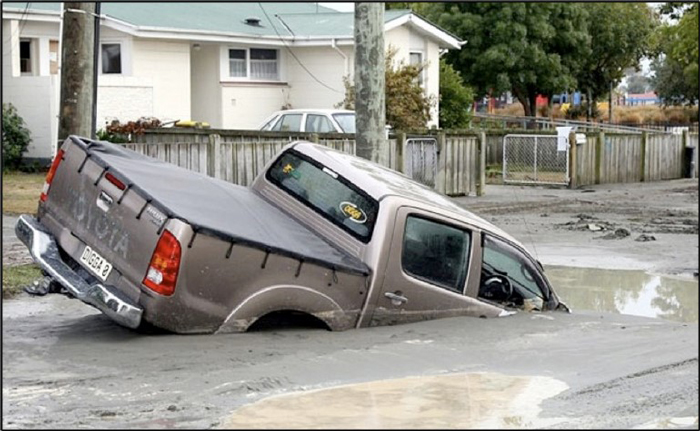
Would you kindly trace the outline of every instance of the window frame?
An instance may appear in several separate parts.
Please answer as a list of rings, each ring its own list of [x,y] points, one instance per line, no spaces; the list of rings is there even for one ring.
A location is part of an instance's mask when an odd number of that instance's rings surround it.
[[[302,127],[305,127],[306,113],[291,112],[289,113],[283,113],[278,116],[276,121],[270,126],[269,131],[286,133],[284,132],[297,133],[303,133]],[[299,125],[299,130],[274,130],[279,123],[281,129],[282,123],[287,116],[300,116]]]
[[[485,262],[484,257],[486,249],[487,238],[497,244],[502,243],[518,252],[536,271],[534,275],[537,280],[541,281],[541,285],[540,289],[544,287],[542,293],[544,296],[542,299],[545,305],[553,300],[553,290],[547,278],[544,274],[544,270],[539,262],[531,257],[529,253],[519,246],[506,239],[485,231],[481,233],[481,248],[482,252],[481,261],[482,268]]]
[[[401,241],[401,253],[399,259],[400,267],[405,276],[444,290],[449,292],[466,296],[467,285],[473,260],[474,248],[474,237],[477,232],[464,226],[460,226],[454,223],[426,215],[422,213],[411,212],[407,214],[404,221],[403,234]],[[453,287],[408,271],[404,264],[404,257],[406,232],[410,218],[420,219],[461,231],[467,235],[469,248],[465,254],[464,271],[456,284],[459,287]]]
[[[339,223],[329,215],[317,208],[308,201],[303,200],[286,188],[271,175],[272,169],[286,154],[291,154],[313,165],[320,170],[327,169],[331,170],[323,164],[304,154],[291,148],[281,153],[270,166],[265,173],[265,179],[270,183],[277,187],[286,194],[290,196],[297,202],[310,209],[332,224],[364,244],[368,244],[372,239],[375,231],[376,223],[379,218],[380,208],[380,201],[374,198],[356,185],[348,180],[340,174],[332,170],[337,176],[336,179],[351,190],[376,205],[376,213],[374,222],[368,230],[368,235],[364,237],[343,224]]]
[[[106,77],[109,76],[127,76],[131,75],[131,54],[132,44],[130,39],[117,39],[109,38],[107,39],[100,39],[99,45],[100,47],[98,55],[98,75]],[[102,44],[116,44],[120,45],[121,71],[120,73],[103,73],[102,62]]]
[[[425,60],[425,56],[423,51],[419,50],[410,50],[409,53],[409,65],[413,65],[413,63],[411,63],[411,56],[414,54],[419,54],[420,56],[420,65],[424,65]],[[425,88],[426,77],[425,76],[426,72],[426,68],[427,67],[423,66],[419,76],[419,80],[418,82],[421,88]]]
[[[221,82],[244,82],[267,83],[283,83],[283,59],[282,50],[277,47],[255,47],[234,45],[221,46],[220,77]],[[253,78],[251,75],[251,50],[268,50],[276,52],[277,72],[277,79],[269,79]],[[239,50],[245,52],[246,75],[237,77],[230,76],[230,63],[229,50]]]
[[[336,126],[329,117],[328,115],[320,113],[306,113],[305,116],[303,126],[304,124],[304,132],[319,133],[337,133]],[[314,131],[309,131],[307,126],[309,125],[308,122],[311,116],[315,117],[319,117],[325,120],[330,127],[329,131],[324,132]]]
[[[37,39],[28,37],[22,37],[19,41],[19,48],[17,54],[19,59],[20,71],[20,76],[35,76],[39,74],[39,67],[37,59],[37,55],[38,47]],[[22,43],[28,43],[29,49],[29,54],[28,61],[29,71],[22,71]]]

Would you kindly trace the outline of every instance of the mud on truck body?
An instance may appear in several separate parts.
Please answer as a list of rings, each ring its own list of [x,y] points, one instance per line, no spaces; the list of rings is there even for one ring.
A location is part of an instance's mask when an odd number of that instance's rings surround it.
[[[569,309],[556,297],[540,265],[519,242],[497,227],[453,203],[450,199],[394,171],[333,149],[306,142],[292,142],[270,161],[250,187],[242,187],[150,158],[110,143],[71,136],[60,147],[47,176],[36,217],[21,215],[14,229],[41,268],[71,296],[93,306],[123,326],[138,328],[143,322],[179,333],[243,332],[257,320],[273,312],[288,311],[312,315],[333,331],[462,315],[493,318],[510,314],[516,309],[537,310]]]

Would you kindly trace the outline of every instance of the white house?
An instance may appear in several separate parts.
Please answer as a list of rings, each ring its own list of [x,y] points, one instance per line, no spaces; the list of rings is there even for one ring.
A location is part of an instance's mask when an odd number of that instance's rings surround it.
[[[194,2],[184,3],[102,2],[100,17],[100,62],[98,82],[97,113],[98,129],[115,118],[123,122],[144,117],[156,117],[162,121],[177,120],[207,121],[215,128],[242,129],[254,128],[274,111],[286,108],[332,108],[344,98],[343,76],[352,78],[354,63],[353,13],[336,11],[311,3],[216,3]],[[2,2],[3,44],[3,103],[14,103],[34,136],[26,158],[48,159],[52,156],[57,138],[62,3],[34,3]],[[462,41],[408,10],[385,12],[385,45],[397,48],[397,61],[428,63],[421,80],[426,92],[437,97],[439,86],[439,58],[441,51],[460,48]],[[438,124],[437,106],[433,111],[429,126]]]

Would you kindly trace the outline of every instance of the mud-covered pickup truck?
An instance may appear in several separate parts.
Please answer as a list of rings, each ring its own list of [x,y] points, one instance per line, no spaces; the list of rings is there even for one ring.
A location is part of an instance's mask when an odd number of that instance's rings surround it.
[[[179,333],[243,332],[261,317],[277,312],[301,313],[315,317],[333,331],[462,315],[488,317],[508,316],[514,309],[539,310],[568,309],[557,297],[538,262],[514,238],[445,197],[403,175],[360,158],[309,142],[292,142],[272,159],[250,187],[238,186],[132,152],[118,145],[72,136],[65,140],[53,161],[40,198],[37,217],[21,215],[15,230],[45,273],[69,295],[90,304],[124,326],[135,328],[146,323]]]

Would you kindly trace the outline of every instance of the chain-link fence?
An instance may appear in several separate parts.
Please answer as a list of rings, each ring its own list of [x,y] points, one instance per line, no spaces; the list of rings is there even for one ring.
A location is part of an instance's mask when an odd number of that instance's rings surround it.
[[[505,135],[503,143],[503,183],[521,183],[556,184],[569,185],[569,147],[568,142],[563,149],[558,148],[558,136],[526,135]]]
[[[434,188],[437,174],[437,140],[434,138],[410,138],[405,141],[404,174],[421,183]]]

